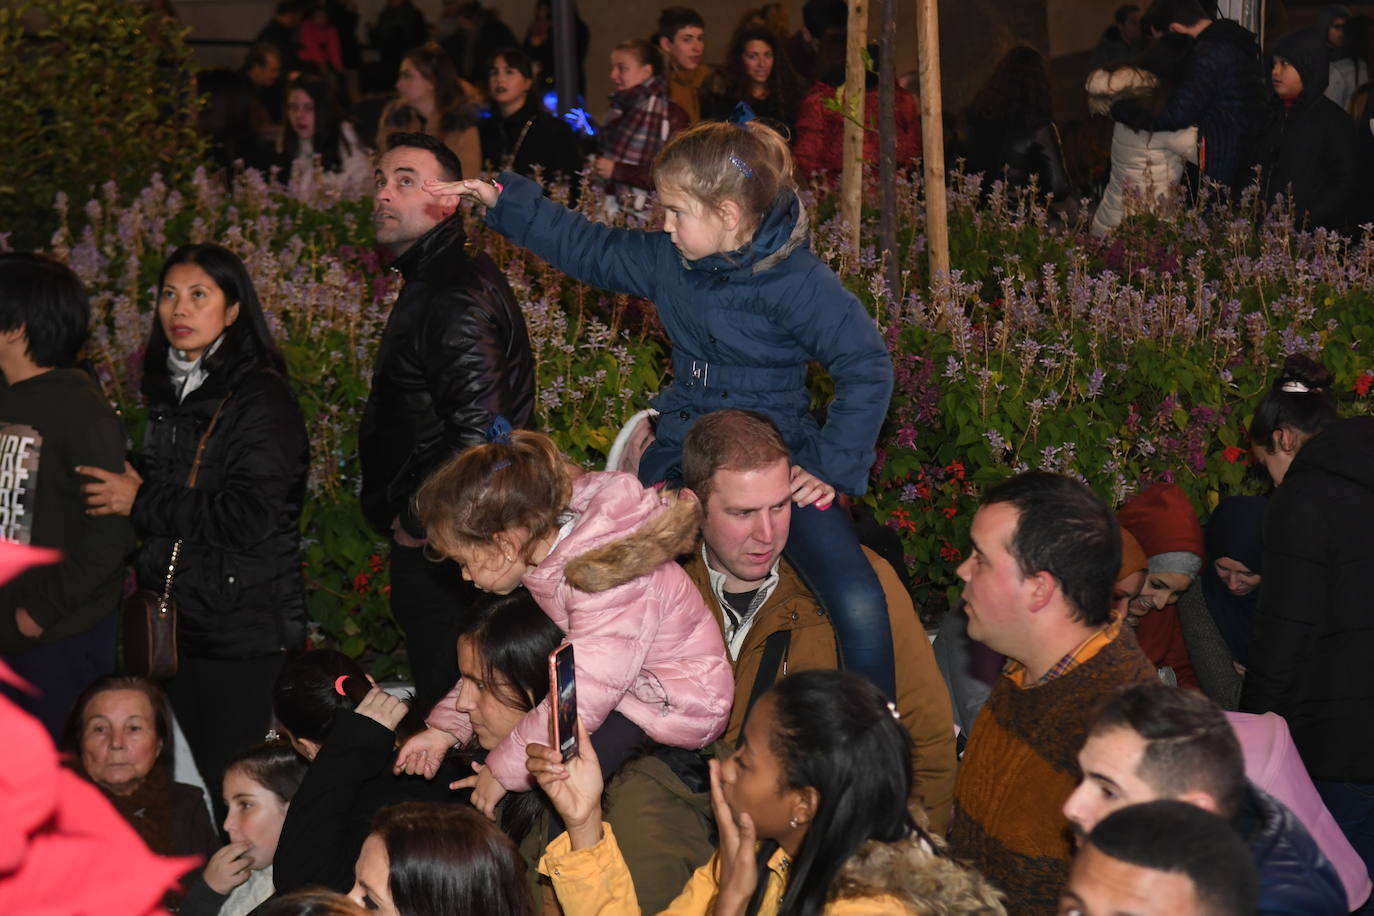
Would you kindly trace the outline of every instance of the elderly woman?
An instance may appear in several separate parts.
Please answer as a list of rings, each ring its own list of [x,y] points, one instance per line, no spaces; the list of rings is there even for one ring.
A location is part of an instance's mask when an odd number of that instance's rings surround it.
[[[172,746],[170,705],[165,694],[154,683],[139,677],[108,675],[93,682],[78,699],[69,726],[68,747],[77,756],[74,769],[97,786],[155,854],[208,856],[219,846],[202,791],[196,787],[174,782],[171,773]]]

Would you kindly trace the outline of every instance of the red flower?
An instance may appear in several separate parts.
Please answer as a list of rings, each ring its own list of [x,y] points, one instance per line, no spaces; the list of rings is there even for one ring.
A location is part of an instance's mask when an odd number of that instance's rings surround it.
[[[928,500],[931,496],[931,491],[928,485],[922,483],[916,485],[916,493],[919,498],[923,500]]]
[[[370,576],[365,572],[359,572],[355,577],[353,581],[353,588],[357,593],[362,594],[366,592],[368,588],[370,580]]]
[[[916,531],[916,524],[911,518],[907,510],[899,508],[892,513],[888,520],[888,525],[899,530],[904,530],[913,533]]]
[[[948,563],[958,563],[962,561],[962,555],[960,551],[952,546],[948,541],[945,541],[940,548],[939,553],[941,559]]]
[[[1243,449],[1237,446],[1229,446],[1224,449],[1222,453],[1223,459],[1229,463],[1235,463],[1243,457],[1245,453]]]
[[[944,470],[947,475],[951,476],[956,480],[963,480],[965,476],[965,468],[962,462],[955,461],[945,467]]]
[[[1361,397],[1367,396],[1374,381],[1374,373],[1367,371],[1357,378],[1354,384],[1354,390],[1357,395]]]
[[[373,572],[380,572],[383,567],[383,561],[379,554],[374,554],[369,557],[369,564]]]
[[[957,508],[953,506],[949,506],[951,507],[946,507],[943,511],[946,518],[949,519],[953,519],[957,514]]]

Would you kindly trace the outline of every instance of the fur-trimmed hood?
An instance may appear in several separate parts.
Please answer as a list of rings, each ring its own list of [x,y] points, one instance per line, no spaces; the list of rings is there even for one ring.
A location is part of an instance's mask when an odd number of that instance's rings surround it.
[[[677,491],[645,491],[655,497],[660,506],[630,533],[580,554],[569,560],[564,571],[569,582],[580,590],[593,593],[602,592],[649,573],[661,564],[692,552],[699,536],[699,509],[696,500]]]
[[[852,857],[836,878],[832,899],[848,899],[890,896],[901,900],[914,916],[1006,916],[1002,895],[975,870],[961,865],[935,849],[938,842],[917,836],[905,841],[894,843],[869,842]]]

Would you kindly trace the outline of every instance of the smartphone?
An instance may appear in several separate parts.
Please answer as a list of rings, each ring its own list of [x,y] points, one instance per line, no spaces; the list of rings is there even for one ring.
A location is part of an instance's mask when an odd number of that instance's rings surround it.
[[[560,750],[563,760],[567,761],[578,756],[576,683],[575,677],[574,650],[572,643],[565,643],[549,655],[550,691],[552,710],[552,744]]]

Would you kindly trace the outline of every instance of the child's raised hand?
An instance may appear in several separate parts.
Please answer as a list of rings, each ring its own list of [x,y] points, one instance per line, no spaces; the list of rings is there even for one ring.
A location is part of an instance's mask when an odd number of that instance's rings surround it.
[[[380,687],[376,686],[374,681],[374,685],[353,712],[371,719],[393,732],[408,711],[408,705],[405,701],[393,696]]]
[[[250,843],[240,841],[229,843],[211,855],[202,874],[206,883],[216,894],[227,895],[235,888],[247,881],[250,876],[252,859],[246,854],[251,847]]]
[[[453,735],[440,729],[430,727],[413,736],[402,745],[393,768],[394,773],[404,773],[423,776],[427,779],[433,779],[447,751],[456,744],[458,739]]]
[[[815,504],[818,509],[823,510],[828,509],[835,497],[835,488],[796,465],[792,465],[791,472],[792,499],[800,507]]]
[[[490,769],[481,763],[475,762],[472,765],[475,775],[458,780],[450,784],[450,789],[455,790],[471,787],[470,803],[490,820],[496,821],[496,806],[507,792],[491,773]]]
[[[578,756],[564,764],[559,749],[536,743],[527,744],[527,767],[564,822],[574,849],[588,848],[601,840],[601,797],[604,787],[600,764],[588,734],[579,716],[577,724]]]
[[[475,179],[469,179],[447,182],[431,179],[425,181],[423,185],[424,190],[433,196],[443,198],[459,196],[478,201],[488,208],[496,206],[502,188],[497,183]]]

